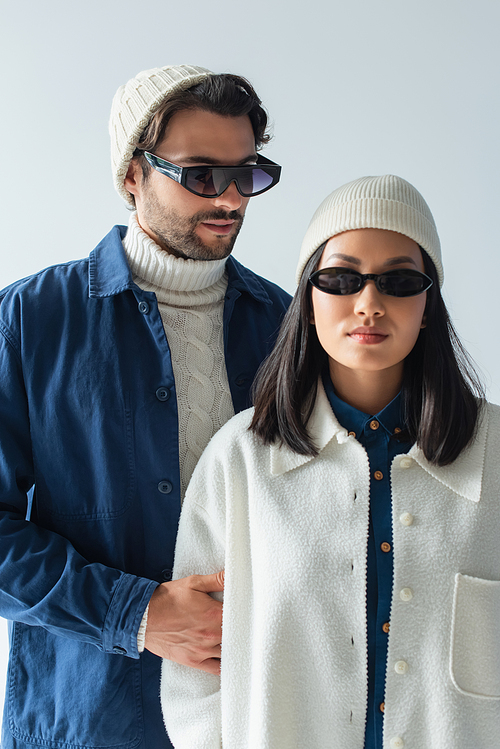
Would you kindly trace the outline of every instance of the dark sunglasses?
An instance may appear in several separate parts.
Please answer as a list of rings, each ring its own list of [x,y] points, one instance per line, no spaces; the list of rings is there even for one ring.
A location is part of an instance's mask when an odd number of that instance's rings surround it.
[[[379,274],[362,274],[353,269],[338,267],[320,269],[309,276],[309,282],[318,289],[326,293],[337,295],[350,295],[359,292],[364,286],[367,280],[373,280],[378,291],[383,294],[398,297],[411,297],[422,293],[430,288],[433,283],[432,279],[423,273],[412,269],[398,269]]]
[[[173,180],[177,182],[190,192],[202,197],[212,198],[220,196],[229,186],[234,181],[240,195],[244,197],[251,197],[262,193],[270,189],[280,180],[281,166],[259,154],[256,164],[236,166],[198,166],[180,167],[144,150],[144,155],[151,167]]]

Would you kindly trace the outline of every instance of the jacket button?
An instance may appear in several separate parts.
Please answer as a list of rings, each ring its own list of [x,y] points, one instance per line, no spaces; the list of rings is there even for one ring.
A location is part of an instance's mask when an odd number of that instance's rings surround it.
[[[138,305],[138,307],[139,311],[143,314],[147,314],[149,311],[149,305],[147,302],[143,301],[141,301]]]
[[[410,467],[412,463],[412,459],[408,457],[402,457],[400,461],[400,467],[406,469]]]
[[[126,649],[120,646],[114,646],[113,648],[113,652],[117,654],[124,655],[127,653]]]
[[[374,478],[379,481],[383,479],[383,473],[380,471],[378,470],[374,472]]]
[[[156,396],[159,401],[166,401],[170,398],[170,393],[168,389],[164,387],[161,387],[156,390]]]
[[[400,521],[403,526],[409,526],[413,524],[413,519],[414,521],[413,515],[408,512],[404,512],[400,517]]]
[[[385,622],[382,626],[382,629],[385,634],[388,634],[390,629],[390,624],[389,622]]]
[[[380,546],[380,547],[383,552],[387,553],[391,551],[391,547],[390,543],[386,542],[382,542]]]
[[[385,711],[385,702],[381,702],[383,703],[380,703],[379,708],[382,713]]]
[[[400,737],[399,736],[391,738],[390,743],[390,749],[404,749],[404,740]]]
[[[167,480],[163,480],[158,483],[158,491],[163,494],[168,494],[172,492],[173,486],[171,482]]]
[[[242,386],[247,382],[247,378],[244,376],[239,376],[235,381],[236,385],[241,387]]]
[[[374,431],[378,429],[379,427],[380,426],[378,421],[374,420],[373,419],[370,423],[370,429],[374,430]]]
[[[407,673],[409,668],[407,663],[406,662],[401,660],[402,661],[397,661],[394,666],[394,669],[397,674],[403,675]]]
[[[172,569],[166,569],[162,570],[161,575],[163,581],[170,581],[172,578]]]
[[[400,592],[400,599],[403,601],[410,601],[413,597],[413,591],[409,588],[403,588]]]
[[[353,431],[349,431],[348,434],[348,436],[351,436],[355,438],[356,437],[356,433]]]

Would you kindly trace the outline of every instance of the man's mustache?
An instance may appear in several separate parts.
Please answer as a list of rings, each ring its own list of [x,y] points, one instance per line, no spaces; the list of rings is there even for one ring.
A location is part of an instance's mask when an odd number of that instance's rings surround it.
[[[226,212],[221,209],[216,210],[196,213],[191,219],[192,223],[196,224],[200,222],[208,222],[216,220],[239,221],[240,223],[243,219],[243,216],[237,211]]]

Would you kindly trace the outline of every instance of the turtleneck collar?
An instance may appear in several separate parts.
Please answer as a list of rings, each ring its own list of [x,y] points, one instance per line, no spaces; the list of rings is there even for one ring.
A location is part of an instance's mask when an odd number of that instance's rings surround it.
[[[215,285],[224,275],[227,258],[210,261],[203,261],[178,258],[161,249],[142,229],[137,220],[137,213],[133,212],[130,218],[127,232],[123,240],[124,249],[130,266],[134,281],[141,280],[152,286],[173,292],[180,292],[201,291]]]

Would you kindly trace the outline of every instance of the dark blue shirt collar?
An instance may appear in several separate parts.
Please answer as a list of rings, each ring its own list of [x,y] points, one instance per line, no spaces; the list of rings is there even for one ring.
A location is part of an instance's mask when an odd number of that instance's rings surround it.
[[[89,297],[110,297],[135,287],[122,243],[128,227],[116,225],[91,253],[89,260]],[[227,261],[226,268],[228,275],[228,287],[250,295],[259,302],[267,304],[272,303],[266,290],[258,277],[230,256]]]
[[[353,432],[359,436],[369,426],[369,422],[375,418],[390,436],[403,428],[403,422],[401,398],[400,392],[389,404],[376,414],[367,414],[341,400],[336,394],[329,374],[327,370],[323,374],[323,384],[327,395],[333,410],[340,424],[349,432]]]

